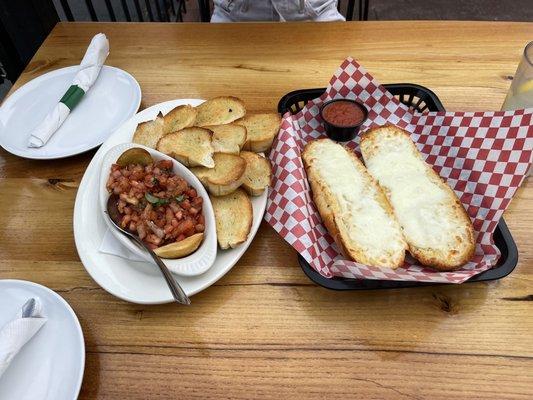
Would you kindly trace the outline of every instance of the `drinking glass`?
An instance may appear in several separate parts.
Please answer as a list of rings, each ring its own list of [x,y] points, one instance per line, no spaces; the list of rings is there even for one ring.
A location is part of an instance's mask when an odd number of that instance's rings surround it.
[[[524,50],[522,58],[513,79],[505,100],[502,106],[502,110],[513,110],[533,107],[533,41],[527,44]]]

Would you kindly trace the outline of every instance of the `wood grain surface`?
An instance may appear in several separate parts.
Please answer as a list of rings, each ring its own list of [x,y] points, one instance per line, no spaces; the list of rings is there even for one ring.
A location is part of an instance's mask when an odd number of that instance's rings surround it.
[[[533,185],[527,180],[504,215],[520,252],[519,265],[510,276],[495,282],[382,291],[334,292],[316,286],[305,277],[297,264],[296,253],[264,222],[251,246],[234,269],[212,287],[193,297],[189,308],[172,305],[144,306],[126,303],[108,294],[88,276],[75,250],[72,227],[73,208],[78,184],[94,152],[58,161],[32,161],[18,158],[0,149],[0,278],[26,279],[48,286],[62,295],[74,307],[84,331],[87,356],[81,399],[336,398],[386,399],[533,399]],[[251,110],[274,111],[281,95],[299,88],[323,87],[344,57],[352,55],[383,83],[413,82],[432,88],[449,110],[490,110],[501,106],[525,44],[533,38],[533,24],[489,22],[402,22],[201,25],[193,24],[58,23],[12,89],[48,71],[79,63],[91,36],[102,31],[110,38],[111,50],[107,63],[130,72],[139,82],[143,91],[142,108],[173,98],[202,98],[230,94],[243,98]]]

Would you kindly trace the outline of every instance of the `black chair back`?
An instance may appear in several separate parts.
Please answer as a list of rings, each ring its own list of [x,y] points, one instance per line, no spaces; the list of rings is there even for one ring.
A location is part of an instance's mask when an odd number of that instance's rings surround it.
[[[53,0],[42,0],[6,1],[0,0],[0,82],[4,76],[4,70],[7,78],[13,82],[17,79],[33,55],[58,21],[65,19],[69,21],[98,21],[183,22],[183,16],[187,11],[185,0],[57,0],[57,9]],[[202,21],[209,21],[210,15],[209,0],[198,0],[199,13]]]
[[[186,0],[104,0],[105,9],[97,13],[95,6],[96,0],[59,0],[62,11],[68,21],[75,21],[83,19],[87,20],[87,12],[90,21],[109,21],[114,22],[119,21],[158,22],[179,22],[183,21],[183,14],[186,13]],[[84,14],[81,18],[77,14]],[[77,12],[73,12],[73,7]],[[84,6],[80,7],[83,2]]]
[[[357,18],[355,18],[355,6],[356,0],[348,0],[346,10],[345,16],[347,21],[358,20],[362,21],[363,20],[368,20],[369,0],[358,0]],[[341,5],[341,1],[339,0],[339,8]]]

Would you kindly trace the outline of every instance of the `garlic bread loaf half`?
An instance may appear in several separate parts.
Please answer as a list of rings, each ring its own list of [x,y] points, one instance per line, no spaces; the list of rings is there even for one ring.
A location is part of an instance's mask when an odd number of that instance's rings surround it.
[[[150,148],[155,148],[158,142],[164,135],[164,120],[163,115],[159,114],[154,120],[143,122],[138,124],[134,133],[132,141],[135,143],[143,145]]]
[[[244,117],[236,121],[236,123],[245,127],[247,131],[247,139],[243,149],[255,152],[265,152],[269,150],[272,145],[274,138],[278,135],[281,123],[281,116],[277,113],[259,113],[255,114],[248,114]]]
[[[213,168],[215,164],[213,158],[214,152],[211,139],[212,135],[211,131],[207,129],[196,127],[191,127],[165,135],[157,142],[156,149],[161,152],[172,157],[189,167],[196,166],[203,166],[209,168]]]
[[[272,174],[270,161],[262,155],[255,153],[246,151],[242,151],[239,155],[246,161],[246,167],[242,187],[246,192],[252,196],[260,196],[269,185],[270,185]]]
[[[223,196],[210,196],[215,216],[217,238],[220,248],[224,249],[233,248],[247,240],[253,221],[253,212],[251,200],[244,191],[240,188],[231,193]]]
[[[329,139],[319,139],[306,144],[302,156],[308,179],[311,186],[313,200],[321,216],[325,226],[345,256],[353,260],[370,266],[396,268],[403,264],[407,245],[403,237],[400,226],[382,190],[353,152]]]
[[[188,104],[186,105],[181,105],[176,107],[170,111],[163,117],[164,121],[164,134],[166,134],[184,129],[185,128],[193,126],[195,122],[198,113],[197,109]]]
[[[198,113],[194,125],[202,127],[212,125],[221,125],[230,123],[244,116],[246,111],[244,102],[238,98],[230,96],[223,96],[210,99],[196,107]]]
[[[213,132],[212,141],[213,147],[215,152],[234,154],[238,154],[246,141],[247,133],[245,127],[234,123],[229,123],[231,124],[208,126],[205,127]]]
[[[214,168],[199,167],[191,168],[191,171],[207,189],[210,194],[214,196],[222,196],[231,193],[241,186],[244,180],[244,175],[246,168],[246,162],[242,157],[233,154],[215,153],[213,156],[214,164]]]
[[[386,194],[403,231],[404,236],[409,246],[409,251],[421,264],[442,271],[451,271],[459,268],[473,257],[475,248],[474,230],[466,211],[454,192],[424,160],[407,132],[394,126],[387,125],[369,130],[362,137],[360,145],[365,164],[369,172],[379,183]]]

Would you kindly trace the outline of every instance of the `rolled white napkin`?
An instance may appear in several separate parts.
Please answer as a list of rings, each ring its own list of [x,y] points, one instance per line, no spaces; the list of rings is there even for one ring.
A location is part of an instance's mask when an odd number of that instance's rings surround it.
[[[12,361],[22,348],[41,328],[47,320],[42,314],[42,305],[38,298],[34,298],[25,303],[17,314],[16,318],[4,325],[0,331],[0,378]]]
[[[118,241],[111,232],[108,227],[104,236],[99,249],[100,252],[116,256],[132,261],[145,261],[150,260],[148,255],[144,258],[132,252]]]
[[[28,147],[38,148],[43,146],[58,129],[66,119],[71,111],[95,82],[100,72],[101,68],[109,53],[109,43],[107,37],[102,32],[93,37],[70,87],[57,105],[49,112],[45,118],[33,131],[30,136],[28,143]]]

